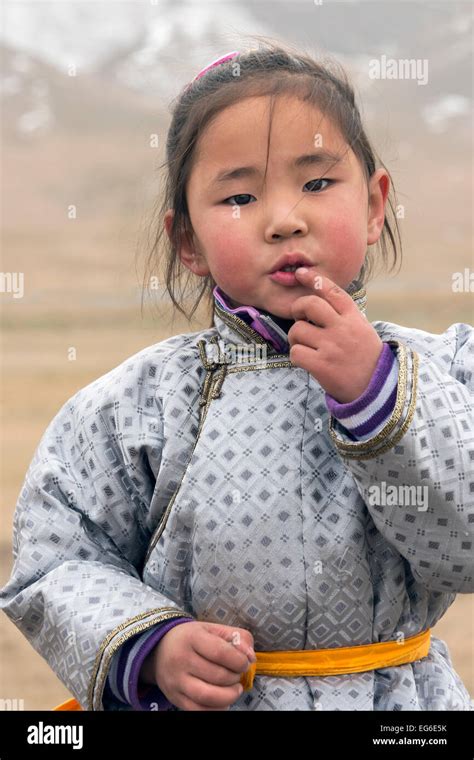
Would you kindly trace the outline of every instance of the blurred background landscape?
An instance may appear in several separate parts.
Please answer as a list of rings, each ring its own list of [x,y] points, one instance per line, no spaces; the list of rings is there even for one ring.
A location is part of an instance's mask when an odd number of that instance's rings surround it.
[[[1,291],[2,351],[0,586],[9,578],[12,562],[12,517],[24,476],[42,432],[63,403],[75,392],[144,347],[176,333],[204,329],[210,318],[202,309],[191,323],[172,314],[168,300],[153,290],[141,314],[142,277],[161,183],[160,166],[172,99],[201,68],[225,52],[251,46],[245,35],[260,34],[297,44],[317,56],[332,55],[345,66],[354,83],[369,136],[393,177],[404,217],[399,219],[405,253],[399,274],[379,276],[368,285],[368,316],[439,333],[455,322],[473,323],[473,293],[452,291],[453,273],[472,272],[472,4],[468,2],[339,1],[305,2],[225,2],[148,0],[141,2],[4,1],[0,36],[1,84],[1,272],[24,272],[24,297]],[[0,615],[0,698],[24,698],[25,709],[50,709],[70,694],[6,616]],[[447,641],[456,671],[474,696],[472,595],[460,595],[432,633]],[[382,57],[428,60],[429,79],[425,86],[413,80],[369,79],[369,61]],[[158,135],[158,147],[151,147],[151,135]]]

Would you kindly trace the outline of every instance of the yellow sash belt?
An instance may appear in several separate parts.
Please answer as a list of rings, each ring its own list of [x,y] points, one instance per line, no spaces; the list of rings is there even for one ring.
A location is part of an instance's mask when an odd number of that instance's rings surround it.
[[[53,708],[53,711],[82,711],[83,709],[78,701],[74,698],[71,698]]]
[[[240,681],[246,692],[252,688],[255,675],[278,676],[323,676],[362,672],[409,663],[427,656],[430,648],[430,628],[418,634],[398,641],[377,642],[372,644],[326,649],[281,651],[283,650],[255,652],[258,661],[250,664],[249,668],[241,677]]]
[[[357,646],[310,650],[281,650],[256,652],[257,661],[250,664],[249,668],[241,677],[240,681],[246,692],[252,688],[255,675],[280,676],[323,676],[362,672],[409,663],[427,656],[429,652],[431,628],[418,634],[398,641],[389,641]],[[82,710],[80,704],[74,699],[69,699],[52,710]]]

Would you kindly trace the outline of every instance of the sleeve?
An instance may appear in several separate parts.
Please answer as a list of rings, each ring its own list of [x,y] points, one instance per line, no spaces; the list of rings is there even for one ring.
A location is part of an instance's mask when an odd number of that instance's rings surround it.
[[[375,435],[382,429],[392,413],[395,405],[397,390],[399,366],[394,350],[388,343],[384,343],[381,353],[369,384],[363,393],[356,399],[348,403],[340,403],[327,392],[325,398],[328,409],[344,428],[351,440],[367,440]]]
[[[114,656],[112,662],[106,684],[106,688],[109,695],[123,703],[131,706],[135,710],[155,710],[160,711],[172,709],[173,705],[165,696],[157,685],[149,684],[142,684],[139,679],[140,670],[148,654],[154,649],[169,630],[177,625],[186,622],[193,622],[188,618],[178,618],[168,622],[158,624],[151,629],[128,640]]]
[[[158,515],[150,522],[150,508],[163,445],[163,419],[161,406],[150,382],[157,375],[157,367],[147,367],[134,374],[132,364],[114,370],[80,391],[63,405],[42,436],[26,474],[15,511],[13,525],[13,566],[9,580],[0,591],[0,607],[48,664],[84,709],[98,711],[104,710],[103,692],[113,656],[126,641],[162,622],[192,616],[174,602],[142,581],[140,571]],[[108,700],[108,709],[123,709],[120,700]]]
[[[395,405],[383,427],[365,440],[354,441],[345,428],[334,416],[330,416],[329,431],[336,448],[351,472],[376,526],[386,539],[408,562],[414,578],[432,591],[469,593],[474,591],[472,546],[474,518],[474,453],[473,408],[474,331],[471,326],[459,323],[451,326],[442,336],[441,348],[435,361],[435,352],[429,349],[435,337],[423,332],[423,356],[411,347],[412,341],[389,340],[398,360],[398,378]]]

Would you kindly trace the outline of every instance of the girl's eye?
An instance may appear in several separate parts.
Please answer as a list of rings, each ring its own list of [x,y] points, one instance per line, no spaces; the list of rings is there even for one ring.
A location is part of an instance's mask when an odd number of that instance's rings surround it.
[[[230,205],[248,205],[249,201],[247,200],[255,197],[249,194],[236,194],[224,200],[223,203],[227,204],[231,201]],[[331,184],[334,180],[322,178],[311,180],[304,186],[310,186],[310,191],[317,191],[325,188],[326,187],[321,187],[321,183],[327,183],[327,185]]]
[[[233,199],[246,199],[254,197],[249,194],[237,194],[232,196],[231,196],[223,201],[226,204]],[[238,200],[234,200],[230,205],[248,205],[248,203],[244,201],[243,203],[239,202]]]
[[[330,184],[334,181],[333,180],[321,178],[319,179],[310,180],[305,186],[310,185],[310,192],[311,190],[315,190],[326,189],[320,187],[320,183],[324,182]],[[314,186],[318,185],[318,187]]]

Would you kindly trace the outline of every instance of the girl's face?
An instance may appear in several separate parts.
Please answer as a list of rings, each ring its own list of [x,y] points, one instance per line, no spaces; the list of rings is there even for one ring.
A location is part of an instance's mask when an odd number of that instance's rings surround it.
[[[364,262],[367,246],[377,241],[383,228],[385,203],[389,187],[389,179],[385,170],[379,169],[372,177],[368,188],[358,161],[332,122],[312,106],[293,96],[281,96],[276,99],[270,138],[268,128],[270,99],[266,95],[245,99],[219,113],[201,136],[187,188],[187,201],[194,235],[192,240],[183,240],[180,252],[182,262],[199,276],[211,274],[214,280],[230,298],[233,306],[252,305],[284,318],[291,318],[290,306],[296,298],[312,291],[298,283],[288,286],[274,280],[270,275],[279,261],[286,253],[300,253],[319,272],[344,289],[357,276]],[[166,230],[170,227],[172,210],[165,217]],[[265,185],[263,179],[268,148],[268,164]],[[332,157],[336,154],[342,159],[335,163]]]

